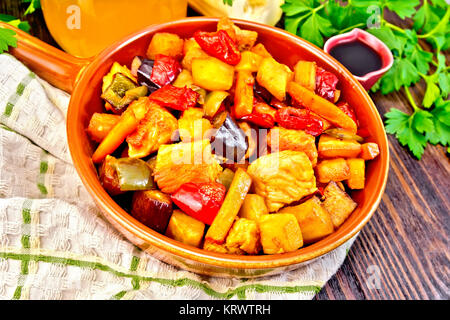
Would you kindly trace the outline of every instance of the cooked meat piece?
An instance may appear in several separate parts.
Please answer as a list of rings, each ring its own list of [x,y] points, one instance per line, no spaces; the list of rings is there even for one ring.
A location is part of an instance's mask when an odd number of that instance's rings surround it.
[[[165,109],[154,103],[150,103],[149,110],[146,114],[143,120],[141,120],[136,130],[130,135],[126,139],[129,149],[128,153],[130,157],[137,158],[145,157],[154,152],[163,144],[170,142],[175,131],[178,127],[178,121],[172,114]]]
[[[275,127],[270,130],[268,137],[268,144],[272,150],[281,151],[285,150],[302,151],[306,153],[311,162],[314,167],[317,162],[318,152],[315,143],[315,137],[307,133],[302,130],[298,130],[288,129],[281,127]]]
[[[315,177],[311,162],[305,153],[301,151],[296,151],[286,150],[280,152],[272,153],[261,157],[254,161],[248,168],[248,174],[252,177],[256,193],[264,197],[269,212],[275,212],[284,206],[313,193],[317,190]]]

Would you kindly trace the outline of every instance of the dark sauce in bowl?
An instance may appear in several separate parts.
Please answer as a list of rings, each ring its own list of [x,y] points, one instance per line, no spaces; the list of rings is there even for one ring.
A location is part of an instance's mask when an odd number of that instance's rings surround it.
[[[353,74],[357,76],[363,76],[371,72],[378,70],[382,68],[382,62],[381,58],[378,53],[366,44],[358,40],[355,41],[339,44],[334,47],[330,50],[330,55],[332,56],[341,63]]]

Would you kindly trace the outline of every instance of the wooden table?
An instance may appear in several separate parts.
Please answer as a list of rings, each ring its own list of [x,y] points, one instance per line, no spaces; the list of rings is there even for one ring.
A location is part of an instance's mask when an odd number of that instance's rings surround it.
[[[449,160],[442,146],[428,146],[421,161],[417,161],[393,136],[389,135],[391,157],[389,177],[385,193],[378,209],[371,220],[363,229],[348,254],[347,258],[341,268],[316,297],[320,300],[325,299],[450,299],[450,293],[448,237],[450,226],[449,214],[450,210],[450,171]],[[411,111],[406,98],[402,93],[394,93],[384,96],[378,93],[371,95],[381,115],[395,107],[405,112]],[[57,46],[47,29],[41,11],[25,17],[31,24],[31,34],[53,45]],[[2,0],[0,4],[0,12],[21,17],[26,8],[26,4],[20,4],[13,0]],[[424,93],[425,85],[421,81],[412,91],[413,97],[419,102]],[[399,25],[407,23],[392,16],[392,21]]]

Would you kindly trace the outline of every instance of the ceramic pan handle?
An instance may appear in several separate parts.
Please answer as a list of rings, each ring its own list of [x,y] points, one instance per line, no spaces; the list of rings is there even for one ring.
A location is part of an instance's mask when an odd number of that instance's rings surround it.
[[[13,55],[28,67],[40,77],[47,81],[51,84],[69,93],[73,91],[75,84],[83,69],[90,63],[91,59],[78,58],[73,56],[53,47],[17,28],[5,23],[0,22],[0,28],[5,28],[10,29],[16,32],[17,42],[17,48],[10,48],[9,53]]]

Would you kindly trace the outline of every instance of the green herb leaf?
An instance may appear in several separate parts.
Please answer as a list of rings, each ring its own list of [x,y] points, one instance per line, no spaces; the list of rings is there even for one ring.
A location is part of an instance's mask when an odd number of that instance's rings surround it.
[[[431,111],[434,130],[426,132],[425,136],[428,141],[432,144],[436,144],[440,143],[444,146],[450,144],[450,101],[444,101],[441,97],[436,103],[435,108]]]
[[[36,10],[41,8],[40,0],[22,0],[23,3],[30,3],[30,4],[24,14],[25,15],[31,14],[35,12]]]
[[[17,47],[17,42],[16,33],[12,30],[0,27],[0,53],[2,53],[5,51],[7,51],[9,46],[13,47]]]
[[[227,5],[232,6],[233,4],[233,0],[223,0],[223,3]]]
[[[385,0],[385,5],[389,10],[393,11],[398,14],[400,18],[404,19],[408,17],[410,17],[416,12],[415,7],[419,5],[421,1],[417,0],[387,0],[386,2]]]
[[[16,18],[13,16],[4,14],[0,14],[0,21],[6,22],[26,32],[29,32],[30,28],[30,26],[28,22],[26,21],[21,21],[21,20]]]

